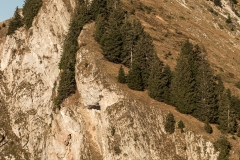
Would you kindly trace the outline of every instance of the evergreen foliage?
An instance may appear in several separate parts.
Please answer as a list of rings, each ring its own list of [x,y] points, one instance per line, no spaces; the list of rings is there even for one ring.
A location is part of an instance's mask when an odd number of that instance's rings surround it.
[[[21,27],[23,26],[22,18],[21,17],[18,11],[18,7],[17,7],[14,13],[14,16],[10,21],[8,30],[7,35],[10,35],[14,33],[15,31],[16,30]]]
[[[123,70],[122,64],[119,69],[118,76],[118,81],[119,83],[123,83],[124,84],[126,82],[124,69]]]
[[[216,86],[215,77],[213,76],[213,72],[211,68],[210,67],[209,63],[205,60],[203,56],[202,56],[198,63],[199,63],[198,72],[198,73],[196,76],[197,87],[196,88],[197,101],[197,105],[196,109],[193,114],[196,117],[200,120],[203,121],[207,119],[208,121],[213,123],[216,122],[217,122],[217,110],[218,112],[217,105],[217,96],[215,92]]]
[[[221,138],[217,140],[214,144],[215,149],[219,151],[220,151],[220,153],[218,157],[218,160],[228,160],[229,154],[229,152],[231,148],[230,144],[227,139],[226,137],[221,137]]]
[[[238,3],[238,0],[230,0],[231,3],[236,4]]]
[[[185,126],[182,120],[181,119],[178,123],[178,127],[181,131],[182,134],[184,132],[183,128],[184,130]]]
[[[163,69],[163,72],[165,85],[163,90],[164,90],[163,96],[164,98],[164,102],[168,104],[171,104],[171,87],[170,89],[172,78],[172,72],[169,66],[167,65],[165,65]]]
[[[144,89],[143,84],[141,72],[140,68],[137,64],[136,62],[133,62],[132,66],[129,71],[128,73],[127,80],[127,84],[130,89],[141,91]]]
[[[217,6],[222,7],[222,3],[221,0],[213,0],[214,4]]]
[[[76,88],[75,73],[75,66],[76,60],[75,55],[79,48],[77,39],[84,25],[90,20],[91,16],[88,11],[87,5],[84,3],[80,3],[80,1],[75,10],[75,11],[73,20],[71,22],[69,31],[64,42],[63,51],[63,52],[59,65],[59,69],[62,71],[60,75],[60,80],[58,90],[58,94],[54,101],[55,105],[56,108],[60,108],[60,105],[63,101],[66,98],[70,95],[74,93],[75,93]]]
[[[231,96],[230,99],[230,101],[231,105],[230,105],[233,110],[235,111],[236,115],[235,114],[236,118],[240,119],[240,99],[239,98],[235,96]]]
[[[102,45],[103,54],[109,61],[117,63],[121,63],[122,61],[123,40],[123,39],[121,31],[121,25],[123,24],[124,16],[124,12],[119,5],[118,8],[114,9],[110,14],[108,20],[107,27],[107,32],[104,33],[100,42]]]
[[[177,65],[176,65],[174,74],[171,86],[172,103],[176,106],[177,110],[181,112],[182,113],[189,114],[193,112],[196,107],[196,96],[195,91],[196,81],[194,77],[195,66],[190,64],[189,62],[189,58],[191,54],[193,49],[193,45],[187,41],[184,45],[178,59],[177,60]]]
[[[95,32],[94,37],[96,41],[102,45],[101,43],[101,39],[102,39],[104,32],[105,34],[105,29],[106,23],[104,18],[103,15],[99,14],[101,15],[98,15],[96,19]]]
[[[170,134],[174,133],[175,129],[175,122],[176,122],[172,113],[168,113],[166,119],[165,128],[166,132],[170,133]]]
[[[232,24],[232,20],[229,14],[227,20],[226,18],[226,23],[230,24],[231,22]]]
[[[238,137],[240,137],[240,127],[238,127],[237,134]]]
[[[208,119],[205,123],[204,128],[207,133],[211,134],[213,131],[212,127],[210,125]]]
[[[142,75],[143,84],[146,89],[148,85],[148,80],[149,76],[151,63],[153,63],[154,58],[156,54],[155,53],[155,52],[151,36],[149,34],[145,33],[143,33],[140,37],[136,44],[136,52],[133,56],[133,60],[135,60],[140,68]]]
[[[91,19],[96,20],[98,16],[102,16],[106,14],[106,12],[107,0],[93,0],[90,7]]]
[[[164,75],[162,71],[163,67],[163,63],[156,57],[156,58],[153,64],[152,65],[149,80],[148,93],[150,97],[154,99],[162,102],[163,100],[164,102],[164,89],[166,85],[167,81],[165,80],[167,80]]]
[[[218,122],[219,124],[218,129],[222,131],[222,132],[231,133],[235,132],[236,131],[236,127],[237,125],[235,116],[234,112],[231,108],[230,99],[230,93],[226,93],[228,92],[224,93],[223,94],[219,102],[219,115]]]
[[[25,2],[23,8],[23,14],[24,18],[23,20],[26,27],[28,30],[32,25],[32,21],[33,23],[34,18],[38,13],[38,12],[40,9],[42,5],[42,0],[25,0]]]

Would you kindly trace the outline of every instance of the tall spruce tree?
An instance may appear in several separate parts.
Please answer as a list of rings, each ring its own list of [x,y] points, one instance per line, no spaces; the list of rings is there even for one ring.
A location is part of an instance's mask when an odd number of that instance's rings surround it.
[[[163,96],[164,98],[164,102],[168,104],[171,104],[171,91],[170,87],[171,87],[172,76],[172,72],[169,66],[167,65],[165,65],[163,69],[164,81],[166,82],[164,88],[164,92]]]
[[[105,30],[106,22],[102,14],[99,14],[96,19],[96,22],[94,36],[95,40],[102,45],[101,42],[101,40],[104,34],[106,29]]]
[[[196,109],[193,114],[196,117],[202,121],[204,121],[206,120],[212,123],[216,122],[217,120],[217,114],[218,110],[217,105],[217,96],[215,91],[216,87],[215,78],[213,75],[213,71],[211,69],[209,64],[205,59],[203,55],[200,61],[199,62],[198,73],[196,76],[197,88],[196,86],[197,98],[197,105]]]
[[[218,111],[219,115],[218,120],[219,125],[218,128],[222,131],[226,133],[232,133],[236,131],[237,124],[236,121],[236,117],[233,110],[230,105],[230,95],[229,91],[226,91],[222,96],[219,102],[219,107]]]
[[[133,59],[133,55],[136,54],[136,45],[139,40],[141,36],[142,35],[144,34],[144,30],[139,20],[133,20],[132,24],[129,20],[125,20],[125,21],[122,27],[123,44],[123,59],[122,63],[125,65],[130,67],[132,63]]]
[[[116,6],[116,8],[112,10],[109,17],[106,31],[103,35],[100,42],[102,45],[103,54],[109,61],[117,63],[121,63],[122,61],[122,60],[123,40],[121,31],[121,27],[123,23],[124,17],[125,16],[124,12],[121,8],[120,6]]]
[[[142,78],[141,71],[140,67],[139,67],[137,62],[136,64],[134,60],[132,66],[130,69],[128,73],[127,80],[127,84],[130,89],[142,91],[144,89],[143,84]]]
[[[167,84],[167,80],[163,73],[163,63],[156,57],[152,65],[151,66],[151,70],[149,78],[148,89],[148,93],[150,97],[154,99],[162,102],[163,100],[164,102],[164,88],[166,85]]]
[[[196,81],[194,75],[193,69],[193,65],[190,65],[189,59],[190,55],[191,54],[193,49],[193,45],[187,41],[185,44],[184,44],[178,59],[177,60],[177,65],[176,65],[171,86],[171,92],[172,98],[171,102],[176,106],[177,110],[183,113],[189,114],[193,112],[196,107],[196,94],[195,89]]]
[[[133,43],[137,43],[135,41],[135,37],[133,27],[131,23],[129,22],[131,21],[125,20],[124,24],[122,26],[121,30],[123,38],[123,46],[122,63],[127,66],[130,67],[132,62],[132,58],[134,50],[134,48],[135,44]]]
[[[133,56],[133,61],[135,61],[138,63],[138,67],[139,65],[141,71],[144,88],[147,88],[148,84],[148,79],[150,74],[150,70],[151,62],[152,64],[156,53],[155,52],[155,51],[151,36],[149,34],[145,33],[143,33],[140,37],[138,41],[137,42],[136,47],[136,51]]]

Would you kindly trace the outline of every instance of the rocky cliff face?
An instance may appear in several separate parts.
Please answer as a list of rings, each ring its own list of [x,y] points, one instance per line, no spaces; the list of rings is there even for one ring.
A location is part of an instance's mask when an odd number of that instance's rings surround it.
[[[86,25],[79,37],[79,43],[80,49],[76,56],[77,61],[76,70],[77,91],[62,104],[62,109],[54,113],[53,108],[53,99],[56,93],[56,89],[59,75],[58,63],[62,52],[62,43],[67,32],[71,14],[67,11],[74,8],[75,4],[74,0],[46,0],[38,15],[35,19],[32,28],[27,32],[23,27],[13,35],[7,37],[5,42],[0,45],[1,68],[0,85],[1,108],[0,139],[0,156],[4,159],[73,159],[114,160],[131,159],[135,160],[150,159],[160,160],[181,159],[192,159],[216,160],[219,153],[215,151],[211,142],[202,136],[195,133],[187,128],[183,134],[178,130],[172,135],[167,134],[164,129],[165,115],[160,109],[158,105],[150,104],[148,100],[145,101],[144,97],[139,98],[136,93],[127,89],[123,86],[116,83],[116,73],[112,70],[116,70],[117,66],[104,60],[99,46],[94,40],[93,35],[94,23]],[[15,145],[16,150],[12,151],[8,151]]]

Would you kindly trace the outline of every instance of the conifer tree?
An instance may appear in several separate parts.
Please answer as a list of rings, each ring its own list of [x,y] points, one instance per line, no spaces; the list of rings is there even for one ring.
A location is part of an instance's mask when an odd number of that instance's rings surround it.
[[[237,134],[238,137],[240,137],[240,127],[238,127]]]
[[[162,102],[163,100],[164,102],[164,87],[166,86],[167,80],[164,76],[163,71],[163,63],[156,57],[151,67],[151,70],[149,78],[148,89],[148,93],[150,97],[154,99]]]
[[[133,53],[134,51],[134,46],[136,42],[135,41],[135,37],[132,24],[129,22],[131,21],[125,20],[124,24],[123,24],[121,29],[123,40],[123,47],[122,62],[123,64],[129,67],[131,66]]]
[[[122,64],[119,69],[118,76],[118,81],[119,83],[123,83],[124,84],[126,82],[125,77],[125,73],[123,69]]]
[[[96,22],[94,36],[95,40],[102,45],[101,43],[101,39],[103,36],[105,32],[105,29],[106,23],[104,18],[103,15],[99,14],[96,19]]]
[[[22,18],[21,17],[18,11],[18,7],[16,7],[16,9],[14,13],[14,16],[10,21],[8,30],[7,35],[10,35],[14,33],[15,31],[16,30],[21,27],[23,26]]]
[[[108,21],[108,26],[106,31],[103,35],[100,43],[102,44],[103,54],[109,61],[117,63],[121,63],[122,59],[123,41],[121,31],[121,26],[123,23],[124,15],[125,15],[123,10],[119,7],[121,6],[116,6],[119,8],[114,9],[110,14]]]
[[[127,80],[127,84],[130,89],[142,91],[144,89],[143,84],[142,78],[141,71],[140,67],[136,64],[138,63],[133,62],[132,66],[129,71],[128,73]]]
[[[205,123],[204,128],[207,133],[211,134],[213,131],[211,126],[210,125],[208,120],[206,120]]]
[[[197,73],[196,81],[197,85],[196,90],[197,94],[197,105],[196,109],[193,114],[196,117],[202,121],[206,120],[206,119],[210,122],[217,122],[217,114],[218,110],[217,105],[217,96],[215,90],[216,88],[215,77],[213,76],[213,72],[210,67],[209,63],[205,60],[203,56],[202,57],[200,61],[199,59],[198,75]]]
[[[219,125],[218,128],[222,131],[228,133],[232,133],[236,131],[236,125],[237,125],[236,121],[236,117],[233,110],[231,108],[230,104],[230,100],[229,93],[225,92],[222,96],[219,102],[219,107],[218,111],[219,115],[218,120]]]
[[[191,67],[188,62],[187,58],[182,55],[184,54],[180,54],[180,56],[177,60],[177,63],[173,77],[172,83],[171,86],[171,102],[176,106],[177,110],[181,112],[182,113],[188,114],[192,113],[195,108],[196,108],[195,103],[196,105],[194,88],[195,86],[195,81],[193,75],[193,74],[191,71]]]
[[[182,120],[181,119],[178,123],[178,127],[181,131],[182,134],[184,132],[183,128],[184,130],[185,126]]]
[[[221,0],[213,0],[214,4],[217,6],[222,7],[222,3]]]
[[[219,154],[218,159],[219,160],[228,160],[229,154],[230,149],[231,151],[231,146],[226,137],[220,137],[214,144],[214,148],[221,153]]]
[[[170,133],[170,134],[174,133],[175,129],[175,122],[176,122],[172,113],[168,113],[166,119],[165,128],[166,132]]]
[[[150,74],[150,70],[151,62],[152,64],[156,53],[155,52],[155,51],[151,36],[149,34],[145,33],[143,33],[140,37],[138,41],[137,42],[136,47],[136,51],[133,56],[133,60],[137,62],[140,68],[142,76],[144,87],[145,88],[147,88],[148,84],[148,79]]]
[[[172,72],[169,66],[167,65],[165,66],[164,66],[163,70],[163,74],[165,78],[164,79],[166,83],[165,82],[164,91],[163,98],[164,96],[164,102],[168,104],[171,104],[171,90],[170,90],[172,78]]]
[[[91,19],[96,20],[99,15],[104,16],[106,16],[107,12],[107,0],[93,0],[90,7],[90,12],[92,16]]]
[[[122,63],[125,65],[130,67],[132,63],[133,59],[133,56],[136,52],[136,45],[140,38],[140,36],[144,34],[144,31],[142,26],[139,20],[134,20],[131,24],[129,20],[125,20],[125,22],[122,27],[123,45],[123,50],[124,54],[123,55],[123,59]]]

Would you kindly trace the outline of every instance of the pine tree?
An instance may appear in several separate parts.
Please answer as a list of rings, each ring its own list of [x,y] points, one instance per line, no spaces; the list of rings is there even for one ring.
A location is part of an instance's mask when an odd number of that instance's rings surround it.
[[[136,40],[135,41],[136,36],[135,38],[133,27],[131,23],[127,20],[123,25],[121,29],[122,34],[123,38],[123,48],[122,63],[127,66],[130,67],[132,63],[132,58],[134,53]]]
[[[219,125],[218,127],[222,132],[231,133],[235,132],[236,131],[236,127],[237,123],[236,122],[236,118],[234,112],[231,108],[230,104],[230,100],[229,93],[225,92],[222,96],[219,102],[219,107],[218,111],[219,115],[218,120]]]
[[[184,132],[183,128],[184,130],[185,126],[182,120],[181,119],[178,123],[178,127],[181,131],[182,134]]]
[[[103,35],[101,39],[100,44],[102,45],[103,53],[103,54],[109,61],[117,63],[121,63],[122,62],[122,58],[123,42],[121,30],[121,25],[123,24],[124,16],[125,15],[123,10],[122,9],[118,7],[111,12],[108,21],[108,26],[106,31]]]
[[[193,114],[196,117],[202,121],[206,120],[207,119],[208,121],[213,123],[217,121],[217,114],[218,110],[217,105],[217,96],[215,91],[216,87],[215,78],[213,75],[213,72],[210,67],[209,63],[205,60],[203,55],[201,60],[199,60],[198,74],[196,78],[197,88],[196,86],[197,98],[197,105],[196,109]]]
[[[175,122],[176,122],[172,113],[168,113],[166,119],[165,128],[166,132],[170,133],[170,134],[174,133],[175,129]]]
[[[171,92],[170,88],[172,79],[172,72],[169,66],[167,65],[165,66],[164,66],[163,70],[163,74],[165,78],[164,79],[166,82],[164,88],[164,92],[163,96],[164,98],[164,102],[168,104],[171,104]]]
[[[208,120],[206,120],[205,123],[204,128],[207,133],[211,134],[213,131],[211,126],[210,125]]]
[[[140,67],[136,64],[138,63],[133,62],[132,66],[129,71],[128,73],[127,80],[127,84],[130,89],[142,91],[144,89],[143,84],[142,78],[141,71]]]
[[[222,3],[221,0],[213,0],[214,4],[217,6],[222,7]]]
[[[154,59],[156,54],[155,51],[151,36],[149,34],[145,33],[143,33],[140,37],[138,41],[137,42],[136,47],[136,51],[133,56],[133,60],[137,62],[139,67],[140,67],[141,72],[144,86],[144,88],[147,88],[148,84],[148,80],[150,73],[150,67],[153,62]]]
[[[122,63],[125,65],[130,67],[132,63],[133,59],[133,56],[136,52],[136,45],[140,38],[140,36],[144,34],[144,31],[142,26],[139,20],[134,20],[131,24],[129,20],[125,20],[125,22],[122,27],[123,44],[123,59]]]
[[[91,19],[96,20],[99,15],[104,16],[106,16],[107,12],[107,0],[93,0],[90,7],[90,12],[92,17],[91,18]]]
[[[226,137],[220,137],[214,144],[214,148],[218,151],[220,151],[220,153],[218,157],[218,160],[228,160],[229,154],[230,149],[231,151],[231,146]]]
[[[240,137],[240,127],[238,127],[237,134],[238,137]]]
[[[177,63],[173,77],[172,83],[171,86],[171,102],[176,106],[177,110],[181,112],[182,113],[188,114],[192,113],[195,108],[196,108],[195,103],[196,103],[195,98],[195,91],[194,93],[195,81],[193,75],[193,74],[191,71],[191,67],[188,62],[187,58],[186,58],[181,54],[177,61]]]
[[[163,64],[156,56],[156,58],[153,63],[151,67],[151,70],[149,78],[148,89],[148,93],[150,97],[154,99],[162,102],[163,100],[164,102],[164,87],[165,87],[167,82],[163,74]]]
[[[104,18],[103,15],[99,14],[96,19],[96,22],[94,36],[95,40],[99,43],[101,43],[101,38],[103,37],[105,30],[106,23]]]
[[[8,30],[7,35],[10,35],[14,33],[15,31],[16,30],[21,27],[23,26],[22,18],[21,17],[18,11],[18,7],[16,7],[16,9],[14,13],[14,16],[11,20],[9,24],[9,26]]]
[[[119,69],[118,76],[118,81],[119,83],[123,83],[124,84],[126,82],[125,77],[125,73],[123,69],[122,64]]]

